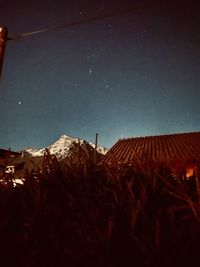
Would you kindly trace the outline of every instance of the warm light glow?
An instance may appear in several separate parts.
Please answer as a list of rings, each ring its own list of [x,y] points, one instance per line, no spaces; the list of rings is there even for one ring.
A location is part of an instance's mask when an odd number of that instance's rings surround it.
[[[186,178],[189,178],[193,176],[194,174],[194,168],[193,167],[190,167],[186,168]]]
[[[6,166],[6,168],[5,172],[8,173],[14,173],[15,170],[14,165],[10,165],[12,166]]]
[[[16,179],[18,178],[12,180],[13,182],[13,186],[16,187],[18,185],[23,185],[24,184],[23,179],[18,179],[20,178]]]

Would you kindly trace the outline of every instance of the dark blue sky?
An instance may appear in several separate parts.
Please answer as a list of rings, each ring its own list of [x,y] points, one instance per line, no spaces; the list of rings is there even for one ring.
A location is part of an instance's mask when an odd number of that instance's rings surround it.
[[[200,80],[200,50],[199,17],[198,10],[193,1],[67,1],[62,0],[52,1],[48,0],[40,1],[8,1],[0,1],[0,24],[8,27],[9,36],[64,24],[70,22],[119,11],[143,4],[147,7],[119,16],[108,18],[55,31],[50,31],[13,41],[7,42],[6,52],[4,60],[3,75],[0,84],[0,147],[18,150],[28,147],[41,147],[51,144],[62,134],[83,138],[89,141],[94,141],[96,132],[99,132],[99,141],[101,145],[110,147],[121,137],[127,137],[196,131],[200,131],[200,92],[199,88]]]

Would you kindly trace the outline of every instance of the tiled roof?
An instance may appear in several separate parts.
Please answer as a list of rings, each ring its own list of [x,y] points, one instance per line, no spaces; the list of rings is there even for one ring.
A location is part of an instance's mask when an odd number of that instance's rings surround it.
[[[114,159],[118,162],[124,163],[133,161],[136,158],[142,158],[154,160],[163,160],[186,159],[192,159],[196,158],[200,156],[200,132],[195,132],[191,133],[186,133],[154,136],[140,137],[124,139],[120,139],[107,153],[103,158],[102,162],[109,163],[113,162]]]

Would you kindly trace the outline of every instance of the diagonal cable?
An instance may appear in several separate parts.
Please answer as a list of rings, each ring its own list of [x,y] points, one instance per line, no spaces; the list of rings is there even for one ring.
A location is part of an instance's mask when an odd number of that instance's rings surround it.
[[[29,32],[15,35],[7,38],[8,41],[13,40],[22,39],[20,38],[28,37],[34,35],[39,34],[50,31],[58,30],[69,27],[86,23],[101,20],[107,18],[123,15],[136,11],[142,9],[150,8],[154,8],[160,6],[157,4],[155,5],[149,5],[145,6],[145,5],[137,7],[134,7],[120,11],[113,12],[98,16],[95,16],[87,19],[83,19],[75,21],[62,24],[57,26],[51,27],[47,27],[43,29]]]

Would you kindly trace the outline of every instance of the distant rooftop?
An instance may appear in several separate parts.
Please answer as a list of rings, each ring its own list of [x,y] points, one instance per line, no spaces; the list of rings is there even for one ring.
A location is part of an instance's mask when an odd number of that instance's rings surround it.
[[[0,157],[12,157],[19,156],[23,153],[19,152],[12,151],[9,149],[0,149]]]
[[[109,163],[113,162],[114,158],[118,162],[125,163],[133,161],[136,158],[141,158],[155,160],[163,160],[188,159],[192,159],[196,158],[200,156],[200,132],[193,132],[191,133],[186,133],[163,135],[155,136],[137,137],[124,139],[120,139],[108,152],[103,158],[102,162]]]

